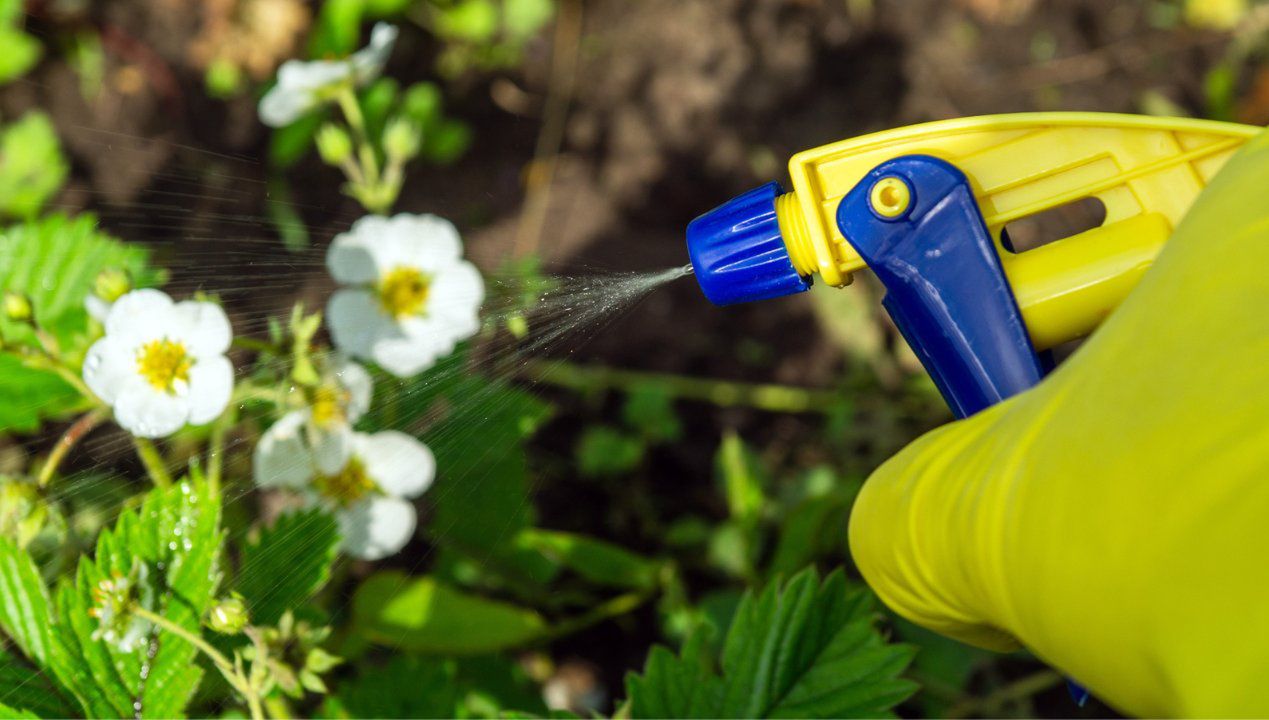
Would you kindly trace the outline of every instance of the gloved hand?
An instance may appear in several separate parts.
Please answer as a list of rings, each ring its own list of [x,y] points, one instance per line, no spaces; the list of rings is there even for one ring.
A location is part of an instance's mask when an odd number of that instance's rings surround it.
[[[915,622],[971,644],[1002,651],[1023,645],[1121,711],[1138,715],[1269,716],[1269,135],[1268,131],[1253,139],[1209,184],[1132,295],[1070,359],[1039,386],[996,406],[927,434],[878,469],[860,494],[849,525],[852,553],[865,578],[891,608]]]

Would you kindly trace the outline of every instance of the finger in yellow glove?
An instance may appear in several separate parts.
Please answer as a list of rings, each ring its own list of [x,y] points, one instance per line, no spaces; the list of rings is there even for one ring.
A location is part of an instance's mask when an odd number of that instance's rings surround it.
[[[1230,160],[1197,201],[1135,291],[1071,359],[1037,387],[967,419],[952,423],[921,438],[878,469],[865,485],[850,519],[851,551],[865,578],[892,609],[919,624],[975,645],[1002,650],[1023,645],[1121,711],[1140,715],[1269,716],[1269,133],[1262,133]]]

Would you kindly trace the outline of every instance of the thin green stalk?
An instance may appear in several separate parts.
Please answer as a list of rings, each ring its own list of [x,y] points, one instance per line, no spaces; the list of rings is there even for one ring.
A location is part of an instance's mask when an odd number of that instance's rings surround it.
[[[1007,703],[1029,698],[1062,682],[1062,676],[1051,670],[1044,670],[1023,677],[999,688],[982,698],[974,698],[961,703],[949,709],[945,716],[949,718],[959,718],[983,715],[988,717],[999,716],[1003,707]]]
[[[159,488],[169,488],[172,484],[172,479],[166,468],[165,462],[154,444],[148,439],[134,436],[133,441],[137,454],[147,471],[154,485]]]
[[[235,337],[232,341],[232,346],[236,348],[253,351],[263,354],[275,356],[281,356],[286,354],[285,350],[277,345],[269,342],[253,338],[245,337]]]
[[[60,438],[50,453],[38,476],[37,483],[40,488],[47,486],[61,462],[78,441],[88,434],[109,416],[109,408],[103,406],[95,408],[84,414],[70,426]]]
[[[610,599],[596,606],[579,616],[561,621],[548,630],[543,636],[543,640],[553,640],[573,634],[609,619],[629,613],[652,598],[654,592],[646,591],[635,593],[628,593]]]
[[[210,432],[207,467],[206,475],[210,490],[218,496],[219,494],[223,468],[224,442],[228,427],[228,418],[233,410],[227,409],[213,424]]]
[[[617,369],[603,366],[574,364],[564,361],[530,361],[518,372],[527,379],[578,391],[591,391],[607,389],[629,390],[642,385],[658,386],[678,398],[705,402],[725,407],[742,406],[778,413],[827,413],[841,406],[842,400],[828,390],[818,390],[771,384],[755,384],[669,374]]]
[[[241,693],[247,700],[253,720],[264,720],[264,715],[259,694],[253,686],[245,680],[235,666],[218,650],[197,634],[192,632],[161,615],[148,610],[138,605],[133,605],[131,610],[133,614],[188,642],[211,660],[235,689]]]

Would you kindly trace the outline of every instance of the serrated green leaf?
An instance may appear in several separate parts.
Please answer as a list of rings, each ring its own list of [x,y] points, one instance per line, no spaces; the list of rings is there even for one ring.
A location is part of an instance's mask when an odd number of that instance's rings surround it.
[[[0,537],[0,629],[32,663],[43,666],[47,661],[49,638],[50,603],[47,591],[32,557],[8,538]]]
[[[0,215],[27,219],[38,213],[48,199],[61,187],[69,170],[69,165],[63,153],[55,131],[47,116],[34,110],[0,131]],[[6,40],[13,40],[0,34],[0,47],[4,47],[4,55],[10,55],[11,49]],[[0,66],[0,78],[5,69]]]
[[[885,713],[912,693],[916,685],[898,677],[913,657],[910,647],[886,644],[873,627],[870,597],[863,589],[850,589],[840,571],[831,575],[821,584],[813,569],[807,569],[782,587],[773,583],[760,594],[746,594],[726,636],[719,673],[702,671],[699,647],[676,658],[665,651],[653,652],[643,675],[627,678],[633,717],[838,717],[871,716]],[[691,682],[683,682],[682,675],[691,676]]]
[[[456,710],[459,700],[459,689],[456,685],[456,666],[454,662],[406,655],[395,655],[385,666],[373,668],[364,666],[355,678],[340,685],[337,693],[343,716],[355,718],[449,718],[457,716]]]
[[[0,289],[22,292],[30,298],[37,321],[57,339],[63,351],[73,355],[79,350],[86,349],[88,316],[83,304],[98,274],[105,269],[126,270],[138,287],[146,287],[157,283],[161,275],[145,267],[148,254],[144,248],[125,244],[97,230],[96,217],[86,214],[70,218],[63,215],[51,215],[36,221],[11,226],[0,233]],[[7,343],[35,346],[35,338],[28,327],[0,318],[0,329]]]
[[[28,716],[51,718],[71,717],[79,712],[69,693],[48,677],[42,669],[0,649],[0,717],[12,717],[4,708],[16,709],[20,716],[27,712]]]
[[[0,716],[13,720],[23,720],[38,719],[39,716],[27,710],[19,709],[0,703]]]
[[[262,531],[258,540],[244,547],[236,588],[247,603],[254,625],[275,625],[287,609],[295,609],[312,597],[328,580],[340,541],[338,527],[334,518],[324,510],[315,508],[304,511],[287,513],[278,518],[272,527]]]
[[[534,611],[468,594],[443,584],[431,577],[410,577],[398,571],[387,571],[371,576],[360,585],[353,599],[353,618],[358,632],[368,640],[407,650],[440,654],[478,654],[518,646],[541,636],[546,626],[544,620]]]
[[[530,548],[597,584],[619,587],[642,589],[650,588],[656,584],[660,564],[616,545],[596,539],[576,534],[532,528],[521,532],[514,544]]]
[[[542,558],[515,551],[510,541],[531,522],[524,440],[549,416],[551,408],[537,398],[504,382],[465,373],[466,353],[460,350],[428,371],[409,380],[394,382],[386,377],[375,383],[376,397],[361,426],[371,430],[390,428],[418,432],[437,458],[438,478],[426,497],[434,512],[429,528],[434,538],[463,552],[511,569],[518,567],[525,578],[533,579],[551,570]]]
[[[150,492],[139,509],[122,514],[114,528],[100,533],[94,559],[81,558],[74,582],[63,582],[57,591],[58,622],[54,631],[50,665],[63,684],[73,691],[90,716],[180,717],[203,674],[195,661],[196,649],[183,640],[152,628],[146,641],[127,653],[93,636],[98,624],[89,612],[95,602],[92,591],[105,578],[129,575],[136,560],[150,569],[147,578],[158,600],[157,612],[191,632],[199,634],[201,619],[212,601],[219,580],[218,561],[221,532],[219,528],[220,500],[204,481],[197,479]]]

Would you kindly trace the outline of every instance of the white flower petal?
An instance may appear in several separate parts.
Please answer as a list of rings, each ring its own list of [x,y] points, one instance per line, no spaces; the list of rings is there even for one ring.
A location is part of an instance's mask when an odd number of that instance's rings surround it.
[[[352,77],[353,69],[349,61],[304,61],[289,60],[279,68],[277,84],[261,99],[258,110],[262,122],[271,127],[282,127],[292,123],[322,103],[323,92]]]
[[[445,327],[444,333],[456,341],[472,336],[479,328],[479,310],[484,298],[484,283],[479,271],[467,261],[460,261],[434,278],[425,313]]]
[[[133,435],[146,438],[157,438],[171,434],[185,425],[189,416],[189,405],[186,398],[157,390],[139,375],[131,378],[121,386],[114,405],[115,419],[118,424]]]
[[[380,22],[374,26],[368,46],[358,51],[349,57],[349,62],[352,68],[354,80],[358,86],[365,85],[378,77],[386,64],[398,35],[398,29],[392,25]]]
[[[255,449],[253,461],[253,471],[256,484],[264,488],[284,487],[294,489],[305,488],[314,476],[314,460],[304,436],[304,428],[308,418],[307,411],[295,411],[283,416],[263,434]]]
[[[107,302],[93,293],[85,297],[85,308],[90,317],[100,323],[104,323],[109,314],[110,309],[112,304]]]
[[[363,462],[367,473],[386,495],[411,498],[423,493],[431,484],[435,475],[436,464],[434,456],[428,447],[410,435],[395,431],[384,431],[373,434],[355,433],[354,438],[354,452]]]
[[[205,424],[217,418],[225,409],[232,395],[234,376],[234,370],[229,360],[224,355],[208,355],[196,360],[189,374],[189,387],[186,397],[189,409],[188,423],[195,425]]]
[[[381,310],[374,296],[369,291],[345,289],[335,292],[329,300],[327,310],[327,324],[336,347],[346,355],[362,358],[373,358],[373,345],[381,338],[402,335],[393,322]]]
[[[326,261],[328,270],[338,283],[355,285],[376,283],[381,272],[375,252],[377,240],[385,235],[388,222],[382,216],[370,215],[363,217],[354,223],[350,230],[335,237],[328,249]]]
[[[345,413],[349,422],[354,423],[368,411],[373,393],[373,381],[369,373],[362,365],[339,357],[334,364],[336,377],[348,394],[348,398]]]
[[[232,340],[232,330],[226,314],[220,306],[210,302],[184,301],[174,305],[173,317],[178,326],[172,334],[183,340],[191,353],[196,357],[225,353],[229,348]]]
[[[84,360],[82,374],[86,384],[102,401],[110,405],[114,404],[122,387],[128,380],[138,377],[135,353],[135,348],[114,336],[106,336],[95,342],[90,348]]]
[[[313,459],[319,472],[328,475],[334,475],[343,469],[352,455],[353,445],[353,431],[348,423],[335,423],[321,429],[310,423],[307,430],[312,449]]]
[[[370,349],[372,359],[384,369],[398,377],[410,377],[432,366],[438,358],[448,354],[454,349],[454,342],[442,333],[429,332],[425,329],[436,325],[424,318],[408,318],[398,326],[398,332],[379,336],[373,339]]]
[[[343,551],[349,555],[366,560],[377,560],[396,553],[407,544],[413,535],[417,522],[415,510],[411,504],[402,499],[380,496],[371,496],[336,514],[343,539]]]
[[[113,303],[104,325],[106,334],[122,340],[152,336],[155,328],[168,328],[173,307],[173,302],[167,294],[155,289],[140,289],[128,292]]]

